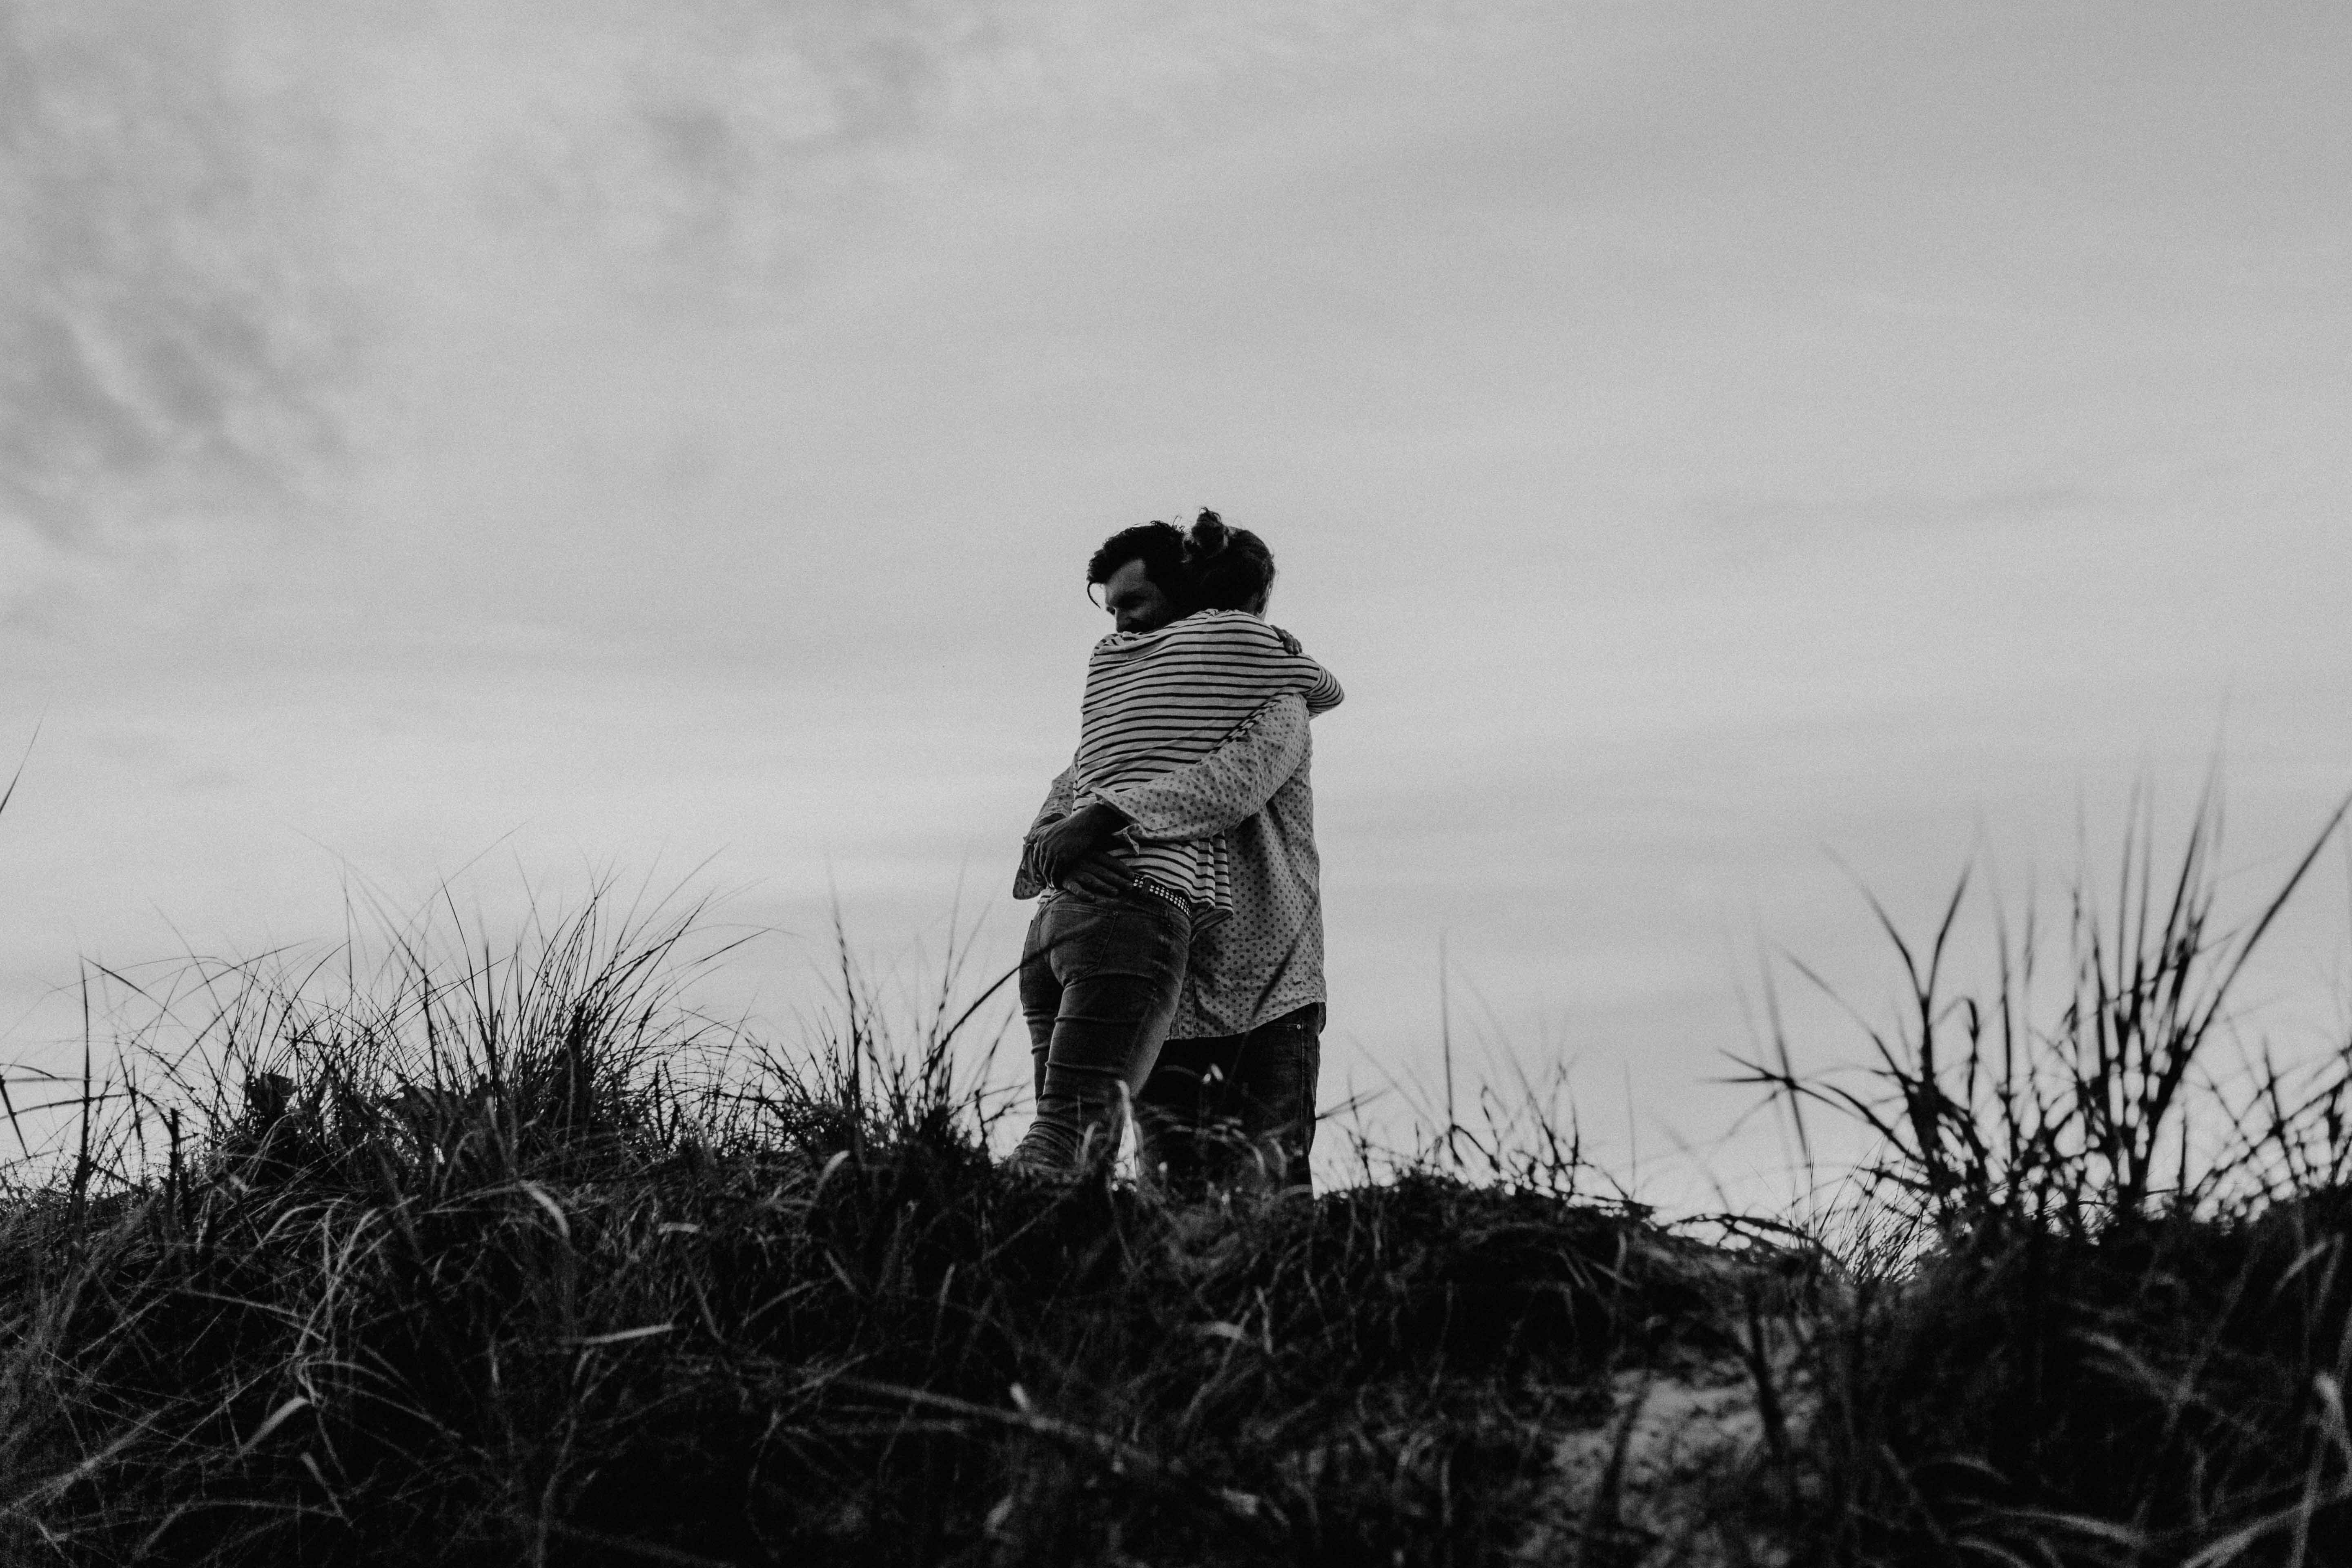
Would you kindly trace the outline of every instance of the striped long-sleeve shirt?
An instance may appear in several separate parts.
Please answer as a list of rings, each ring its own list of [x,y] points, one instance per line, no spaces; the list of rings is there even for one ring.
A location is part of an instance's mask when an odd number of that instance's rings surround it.
[[[1270,700],[1286,692],[1297,692],[1310,714],[1336,707],[1343,694],[1335,678],[1261,618],[1242,612],[1213,611],[1188,616],[1150,634],[1114,634],[1097,644],[1090,659],[1081,718],[1081,741],[1071,773],[1074,802],[1099,799],[1117,808],[1118,792],[1200,762]],[[1154,839],[1129,828],[1114,850],[1132,876],[1182,898],[1193,910],[1196,931],[1225,919],[1234,910],[1230,851],[1223,833],[1190,839]],[[1015,889],[1017,897],[1039,890],[1024,871]]]

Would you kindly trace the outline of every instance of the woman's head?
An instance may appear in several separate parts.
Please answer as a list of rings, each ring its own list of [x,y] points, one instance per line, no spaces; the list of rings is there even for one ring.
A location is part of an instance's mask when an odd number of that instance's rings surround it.
[[[1230,528],[1213,510],[1202,510],[1184,537],[1184,562],[1192,607],[1264,613],[1276,573],[1272,553],[1260,538],[1250,531]]]

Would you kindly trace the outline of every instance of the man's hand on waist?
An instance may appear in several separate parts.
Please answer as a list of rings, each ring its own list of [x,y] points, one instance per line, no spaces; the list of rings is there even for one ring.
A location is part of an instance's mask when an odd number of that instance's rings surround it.
[[[1101,848],[1127,820],[1116,810],[1098,802],[1089,802],[1040,830],[1030,839],[1032,861],[1044,881],[1060,886],[1080,862]]]
[[[1082,858],[1070,867],[1055,885],[1065,891],[1085,893],[1106,899],[1118,897],[1127,892],[1134,883],[1132,878],[1123,866],[1109,855],[1097,851]]]

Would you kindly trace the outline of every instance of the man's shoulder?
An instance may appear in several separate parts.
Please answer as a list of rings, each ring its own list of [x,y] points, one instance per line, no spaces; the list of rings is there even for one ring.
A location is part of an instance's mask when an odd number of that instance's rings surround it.
[[[1225,610],[1200,611],[1171,624],[1160,633],[1172,643],[1199,647],[1282,649],[1281,637],[1265,619],[1244,611]]]
[[[1262,618],[1244,611],[1203,609],[1148,632],[1116,632],[1104,636],[1093,647],[1097,654],[1139,652],[1160,647],[1281,647],[1281,635]]]

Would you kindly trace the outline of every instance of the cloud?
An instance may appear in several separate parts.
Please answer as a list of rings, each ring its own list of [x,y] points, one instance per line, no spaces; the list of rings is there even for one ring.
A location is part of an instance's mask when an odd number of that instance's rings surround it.
[[[289,102],[237,87],[237,50],[215,12],[142,0],[47,7],[32,0],[0,0],[0,511],[68,551],[98,546],[178,517],[264,507],[284,498],[301,469],[334,448],[331,390],[346,355],[335,304],[320,272],[313,191],[321,129],[285,114]]]
[[[1168,5],[1164,0],[624,0],[563,10],[469,0],[411,37],[413,62],[457,89],[464,113],[489,131],[497,211],[556,220],[565,237],[631,256],[665,257],[732,281],[791,274],[814,226],[890,189],[968,177],[1007,132],[1041,125],[1056,133],[1180,133],[1212,120],[1236,82],[1307,79],[1365,54],[1410,52],[1443,34],[1460,45],[1482,35],[1477,21],[1525,13],[1521,0],[1374,0],[1345,8],[1308,0]]]
[[[462,282],[467,258],[499,233],[592,279],[625,278],[649,307],[727,306],[745,290],[787,291],[831,224],[877,210],[908,182],[959,180],[977,141],[1030,123],[1165,132],[1217,113],[1218,95],[1236,80],[1308,77],[1360,50],[1407,51],[1522,5],[1388,0],[1344,8],[1307,0],[1169,6],[1155,0],[604,0],[558,8],[506,0],[321,12],[289,0],[0,1],[0,513],[64,553],[107,553],[183,525],[287,511],[344,445],[356,414],[341,395],[367,376],[368,322],[397,324],[410,246],[430,247]],[[369,253],[392,234],[395,261]]]

